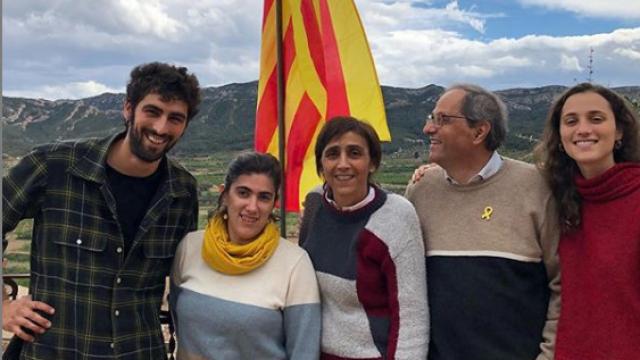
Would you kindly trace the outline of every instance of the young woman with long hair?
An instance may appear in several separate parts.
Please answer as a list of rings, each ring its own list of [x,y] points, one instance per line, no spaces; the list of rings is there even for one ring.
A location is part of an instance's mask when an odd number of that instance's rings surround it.
[[[547,178],[557,203],[562,232],[559,247],[562,283],[561,298],[561,313],[558,326],[555,359],[560,360],[587,359],[609,359],[626,360],[637,359],[640,353],[640,140],[638,113],[624,98],[607,88],[584,82],[567,90],[551,107],[542,139],[536,150],[537,165]]]

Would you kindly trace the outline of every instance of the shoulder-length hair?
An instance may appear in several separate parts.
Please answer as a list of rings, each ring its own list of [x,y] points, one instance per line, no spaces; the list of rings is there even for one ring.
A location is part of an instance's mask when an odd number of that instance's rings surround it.
[[[577,228],[580,224],[582,199],[574,182],[575,177],[579,173],[579,169],[575,161],[565,153],[561,145],[560,128],[560,123],[563,107],[568,98],[576,94],[590,92],[597,93],[609,103],[615,119],[616,129],[622,130],[621,144],[613,150],[614,159],[615,163],[624,162],[640,162],[640,132],[637,113],[629,103],[621,96],[606,87],[589,83],[581,83],[565,91],[552,105],[548,114],[542,138],[534,151],[536,164],[546,178],[557,203],[560,223],[564,233]]]

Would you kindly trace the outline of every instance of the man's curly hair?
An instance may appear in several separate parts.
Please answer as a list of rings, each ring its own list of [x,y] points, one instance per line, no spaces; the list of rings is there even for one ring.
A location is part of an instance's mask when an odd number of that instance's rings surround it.
[[[134,110],[138,103],[146,96],[152,93],[160,95],[164,101],[179,100],[186,102],[188,106],[188,113],[187,120],[190,120],[198,113],[201,100],[200,89],[198,80],[194,74],[189,74],[187,68],[183,67],[178,67],[164,63],[157,62],[153,62],[136,66],[131,72],[129,81],[127,85],[126,99],[131,105]]]

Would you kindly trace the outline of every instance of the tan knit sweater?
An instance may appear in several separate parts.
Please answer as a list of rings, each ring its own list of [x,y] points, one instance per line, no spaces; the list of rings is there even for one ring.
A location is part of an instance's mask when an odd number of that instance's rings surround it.
[[[432,313],[439,311],[438,304],[443,303],[442,312],[463,312],[481,308],[487,314],[473,314],[454,319],[457,324],[443,324],[444,328],[438,333],[438,316],[432,317],[433,346],[439,346],[443,357],[447,359],[446,343],[437,343],[441,334],[447,342],[446,335],[471,336],[482,342],[482,332],[493,331],[489,328],[477,329],[477,335],[471,327],[475,324],[491,321],[484,318],[496,316],[493,306],[500,316],[501,307],[513,308],[513,297],[535,294],[531,288],[524,290],[514,288],[524,287],[537,276],[542,279],[540,292],[549,291],[549,299],[546,310],[546,319],[542,319],[543,330],[537,347],[539,359],[552,359],[557,320],[559,316],[559,271],[557,255],[557,245],[559,234],[554,202],[543,178],[532,165],[505,158],[502,167],[496,174],[481,182],[468,185],[457,185],[447,182],[443,169],[437,167],[429,170],[419,182],[407,188],[406,196],[414,205],[420,219],[426,249],[429,282],[434,281],[433,286],[438,289],[439,280],[456,283],[441,285],[448,291],[434,290],[430,284],[429,291],[439,291],[428,295]],[[490,298],[494,305],[479,302],[476,307],[455,309],[457,298]],[[491,355],[474,353],[476,359],[495,356],[506,356],[514,359],[519,358],[514,353],[496,352]],[[476,294],[478,284],[475,275],[486,281],[488,277],[499,277],[484,284],[481,293]],[[524,346],[497,342],[492,348]],[[523,299],[522,312],[533,317],[540,316],[526,313],[529,299]],[[515,310],[513,314],[505,314],[505,319],[518,320],[519,315]],[[511,327],[506,320],[505,329],[499,328],[501,324],[494,324],[498,332]],[[456,278],[438,275],[450,274],[454,271],[460,271]],[[455,357],[466,356],[453,350],[449,355]],[[531,339],[518,339],[526,343]],[[512,324],[515,329],[522,325]],[[499,272],[504,271],[505,280]],[[472,343],[466,349],[473,349]],[[467,320],[474,324],[464,324]]]

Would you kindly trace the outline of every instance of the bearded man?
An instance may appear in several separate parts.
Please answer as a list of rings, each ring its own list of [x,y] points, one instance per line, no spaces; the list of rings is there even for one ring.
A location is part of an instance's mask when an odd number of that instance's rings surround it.
[[[3,328],[16,334],[13,342],[23,341],[20,359],[166,359],[166,353],[159,320],[159,314],[165,283],[178,242],[189,232],[197,228],[198,208],[196,179],[166,154],[182,137],[190,120],[197,114],[200,101],[200,88],[197,78],[185,68],[162,63],[148,63],[132,69],[123,110],[127,130],[104,139],[61,142],[38,147],[13,167],[3,179],[3,250],[7,244],[5,234],[14,229],[23,218],[34,218],[31,246],[30,295],[13,301],[3,296]]]

